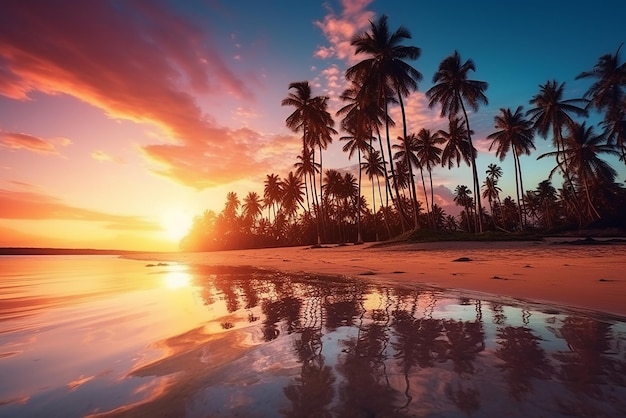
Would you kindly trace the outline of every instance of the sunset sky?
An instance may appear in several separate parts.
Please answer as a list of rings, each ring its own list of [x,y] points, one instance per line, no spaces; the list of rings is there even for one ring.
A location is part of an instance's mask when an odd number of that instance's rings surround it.
[[[318,2],[218,0],[190,1],[41,1],[3,0],[0,13],[0,246],[33,246],[176,250],[185,225],[206,209],[221,211],[227,191],[236,191],[241,200],[250,191],[262,192],[265,174],[287,175],[300,151],[301,139],[285,127],[285,119],[293,110],[280,105],[290,82],[309,80],[316,95],[329,95],[332,114],[340,105],[338,98],[345,86],[344,69],[362,58],[354,56],[349,43],[352,36],[369,27],[369,21],[387,13],[392,31],[402,24],[412,32],[410,44],[421,48],[422,56],[411,64],[425,77],[407,103],[410,131],[446,127],[437,109],[429,110],[424,94],[432,85],[432,77],[440,62],[457,48],[463,59],[472,58],[478,70],[471,77],[490,83],[486,93],[490,103],[470,117],[478,150],[478,171],[482,182],[487,164],[497,162],[504,169],[503,195],[514,194],[513,160],[497,161],[484,138],[493,131],[493,119],[501,107],[528,106],[528,101],[549,78],[566,83],[566,98],[580,98],[591,82],[575,79],[577,74],[591,69],[601,55],[614,52],[625,39],[626,1],[575,2],[532,0],[521,2],[491,1],[391,1],[351,0]],[[438,169],[433,174],[438,203],[453,214],[452,190],[459,184],[471,184],[469,167],[450,170]],[[550,142],[537,137],[537,153],[521,159],[525,188],[534,189],[555,164],[551,159],[536,161],[537,156],[550,150]],[[348,161],[337,138],[324,156],[325,168],[349,169],[356,161]],[[619,173],[618,181],[626,180],[625,164],[610,160]],[[592,114],[588,123],[597,123],[598,117]]]

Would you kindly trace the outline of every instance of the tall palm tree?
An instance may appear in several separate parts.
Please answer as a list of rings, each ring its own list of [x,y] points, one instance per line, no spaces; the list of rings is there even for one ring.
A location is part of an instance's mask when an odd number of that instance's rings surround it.
[[[386,15],[382,15],[376,22],[370,21],[370,30],[355,36],[351,39],[351,45],[355,47],[355,55],[364,54],[368,57],[346,70],[346,78],[352,81],[357,80],[369,94],[377,98],[380,107],[384,107],[386,116],[388,116],[388,91],[392,89],[400,105],[403,122],[404,135],[406,138],[406,116],[402,97],[407,97],[411,92],[417,90],[418,83],[422,78],[422,74],[409,64],[405,60],[416,60],[422,54],[419,47],[402,45],[403,40],[411,39],[410,31],[401,25],[395,32],[391,33],[388,26]],[[395,176],[392,158],[389,130],[389,124],[386,122],[386,138],[392,176]]]
[[[500,108],[500,114],[495,116],[495,128],[499,130],[487,136],[488,139],[492,139],[489,150],[496,146],[496,156],[500,158],[500,162],[504,160],[510,149],[513,155],[515,171],[517,200],[520,202],[520,196],[523,196],[525,192],[523,186],[522,174],[520,160],[520,155],[524,154],[530,155],[531,149],[535,149],[533,138],[533,133],[532,124],[529,120],[525,119],[522,111],[523,107],[519,105],[513,114],[509,108]],[[520,218],[520,223],[524,228],[523,209],[523,203],[521,203],[519,212]]]
[[[572,116],[583,116],[586,114],[585,109],[579,106],[585,104],[585,100],[579,99],[563,99],[564,93],[565,83],[559,83],[555,80],[551,80],[540,86],[540,91],[530,100],[530,104],[535,106],[527,111],[527,115],[530,116],[533,123],[533,128],[546,140],[548,133],[552,132],[552,141],[557,151],[554,155],[560,170],[569,184],[573,183],[570,175],[570,171],[562,156],[563,146],[563,128],[570,129],[574,123]],[[574,203],[579,213],[579,221],[582,222],[582,215],[578,207],[577,198]]]
[[[430,203],[431,205],[431,213],[434,202],[434,191],[432,177],[432,170],[435,165],[439,165],[441,162],[442,149],[437,146],[444,143],[445,139],[438,134],[438,132],[432,132],[428,129],[422,128],[418,133],[416,138],[415,151],[417,157],[420,162],[421,167],[425,167],[429,174],[431,197]],[[432,225],[436,228],[436,223]]]
[[[620,63],[619,52],[623,44],[621,44],[615,53],[602,55],[591,71],[582,72],[575,79],[590,78],[596,80],[585,93],[584,98],[589,99],[589,106],[593,107],[600,111],[605,113],[603,125],[609,131],[608,140],[616,143],[620,150],[622,160],[626,163],[626,66],[626,62]]]
[[[319,173],[319,196],[322,196],[323,150],[327,149],[328,145],[332,143],[332,135],[339,133],[333,128],[334,122],[328,110],[328,97],[324,97],[320,107],[323,116],[318,123],[311,126],[311,134],[308,140],[310,146],[312,150],[312,161],[320,168],[316,171]],[[317,219],[324,219],[323,213],[324,209],[323,204],[318,198],[316,177],[313,174],[312,179],[315,200],[317,212]],[[319,151],[319,163],[315,163],[316,159],[315,154],[316,147]],[[318,231],[318,245],[321,245],[321,238]],[[319,232],[319,220],[316,224]]]
[[[461,64],[461,57],[457,50],[452,55],[444,59],[440,64],[433,78],[434,85],[425,93],[429,100],[429,107],[433,108],[438,103],[441,107],[441,116],[455,117],[461,110],[464,117],[470,151],[474,150],[471,135],[471,130],[466,105],[476,112],[481,104],[488,104],[488,100],[485,94],[488,84],[482,81],[468,79],[468,73],[475,70],[475,64],[470,58]],[[477,208],[477,214],[483,213],[480,198],[480,189],[476,163],[476,154],[472,151],[470,155],[472,164],[473,186]],[[477,217],[478,230],[482,233],[482,216]]]
[[[289,87],[290,92],[286,98],[282,100],[281,105],[295,107],[295,110],[286,118],[286,126],[295,132],[302,132],[303,150],[308,149],[312,143],[320,144],[330,138],[331,134],[336,133],[332,127],[335,123],[327,109],[328,96],[313,96],[310,85],[308,81],[290,82]],[[321,237],[318,233],[318,244],[321,244]],[[319,222],[320,217],[318,212],[317,221]]]
[[[619,152],[615,151],[607,142],[607,133],[595,134],[592,126],[587,127],[585,121],[581,124],[576,123],[572,126],[570,134],[563,139],[564,147],[563,151],[564,158],[577,182],[582,185],[586,198],[587,212],[590,219],[600,219],[600,215],[593,202],[591,194],[591,187],[592,183],[603,184],[612,184],[617,173],[606,161],[600,158],[598,154],[604,154],[618,156]],[[554,155],[555,151],[539,155],[538,159]],[[560,167],[556,166],[551,172],[550,177]]]

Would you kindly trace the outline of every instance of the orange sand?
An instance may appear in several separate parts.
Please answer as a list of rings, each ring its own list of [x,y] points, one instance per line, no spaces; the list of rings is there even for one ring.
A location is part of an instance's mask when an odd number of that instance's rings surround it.
[[[300,247],[197,253],[183,253],[168,255],[153,255],[148,258],[183,262],[216,265],[249,266],[276,269],[284,271],[360,276],[369,281],[389,283],[420,283],[442,288],[466,290],[504,297],[587,309],[626,316],[626,245],[561,245],[545,242],[489,242],[483,243],[455,242],[393,245],[381,247],[368,244],[356,246],[331,246],[315,249]],[[452,261],[466,256],[472,261],[462,262]]]

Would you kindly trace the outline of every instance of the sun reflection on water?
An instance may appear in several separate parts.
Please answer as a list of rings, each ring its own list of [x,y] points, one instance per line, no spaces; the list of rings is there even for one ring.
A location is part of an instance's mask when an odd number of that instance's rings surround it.
[[[163,285],[168,289],[174,290],[190,286],[192,277],[188,271],[187,266],[183,265],[174,265],[170,266],[170,270],[163,276]]]

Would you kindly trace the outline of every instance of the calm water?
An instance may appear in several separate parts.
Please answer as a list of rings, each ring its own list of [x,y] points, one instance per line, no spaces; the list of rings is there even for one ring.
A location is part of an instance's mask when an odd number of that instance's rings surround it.
[[[456,292],[408,286],[396,287],[343,278],[292,275],[247,269],[155,265],[105,256],[40,256],[32,257],[0,257],[0,417],[160,416],[219,417],[462,417],[469,416],[492,417],[613,417],[626,416],[626,324],[620,321],[573,311],[559,311],[538,305],[517,305]]]

